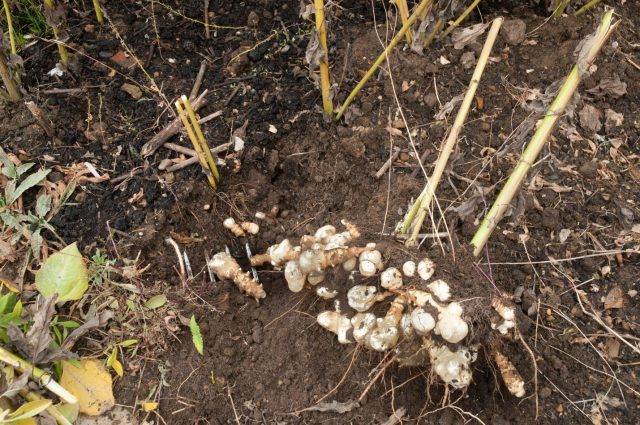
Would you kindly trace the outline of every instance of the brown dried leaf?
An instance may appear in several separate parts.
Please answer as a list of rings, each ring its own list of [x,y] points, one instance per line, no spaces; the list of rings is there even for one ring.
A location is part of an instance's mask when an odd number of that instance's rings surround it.
[[[604,309],[621,309],[624,305],[624,295],[623,291],[620,287],[616,286],[610,290],[605,298],[604,305]]]
[[[28,359],[34,364],[48,363],[52,361],[68,358],[69,354],[58,348],[53,348],[52,343],[53,339],[49,331],[51,321],[55,312],[55,306],[56,296],[52,296],[39,305],[33,316],[34,322],[25,336],[20,329],[13,324],[7,329],[7,333],[11,342],[20,350],[27,355]]]
[[[612,78],[605,78],[601,80],[599,84],[595,87],[587,90],[587,92],[596,96],[597,97],[603,97],[606,95],[610,96],[613,98],[619,98],[627,93],[627,84],[621,81],[619,76],[617,74]]]
[[[461,28],[454,30],[451,37],[454,47],[454,49],[458,50],[462,49],[467,45],[475,41],[478,37],[484,33],[490,24],[490,22],[485,23],[481,23],[469,26],[470,27]]]
[[[79,327],[73,330],[65,340],[60,348],[66,351],[70,351],[81,336],[92,330],[104,327],[106,324],[114,315],[113,311],[109,310],[105,310],[91,318]]]
[[[612,360],[614,360],[619,357],[620,351],[620,343],[618,339],[614,338],[610,338],[606,340],[605,345],[605,352],[608,358]]]
[[[133,99],[137,100],[141,98],[143,93],[141,89],[136,85],[128,83],[124,83],[120,88],[125,92],[129,94]]]

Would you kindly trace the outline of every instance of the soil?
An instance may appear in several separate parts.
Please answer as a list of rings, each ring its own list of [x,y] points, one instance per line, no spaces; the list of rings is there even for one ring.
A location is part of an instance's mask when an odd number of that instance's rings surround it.
[[[117,403],[133,407],[161,384],[157,423],[176,424],[365,424],[382,423],[403,408],[403,423],[450,424],[478,421],[494,424],[636,423],[639,411],[637,367],[639,258],[638,254],[604,255],[603,250],[637,247],[640,197],[640,112],[640,5],[631,1],[616,6],[622,23],[596,62],[597,68],[585,79],[574,102],[575,113],[565,117],[530,175],[509,216],[497,228],[480,263],[473,259],[467,243],[516,162],[523,140],[510,136],[531,113],[521,88],[544,90],[570,71],[576,45],[596,27],[602,6],[577,18],[548,21],[538,8],[517,2],[487,2],[481,9],[484,21],[500,14],[526,23],[526,41],[513,45],[499,37],[438,198],[451,236],[440,244],[428,238],[417,252],[388,236],[425,183],[407,138],[388,129],[400,127],[396,93],[419,153],[428,151],[425,167],[429,173],[452,117],[434,119],[442,104],[464,92],[472,71],[463,66],[465,52],[479,53],[479,42],[456,51],[449,42],[428,48],[422,56],[397,48],[389,57],[391,73],[380,71],[356,98],[347,124],[324,121],[319,92],[310,80],[303,60],[311,24],[300,19],[298,1],[210,2],[211,22],[235,29],[211,29],[211,40],[204,38],[201,2],[140,3],[107,1],[109,23],[99,27],[80,5],[69,16],[70,45],[78,62],[69,74],[59,78],[46,75],[55,64],[54,47],[42,40],[26,49],[24,84],[30,97],[47,112],[58,134],[50,141],[21,104],[0,106],[1,147],[48,167],[90,162],[113,181],[83,184],[52,224],[67,243],[78,241],[88,256],[101,247],[113,258],[138,258],[149,267],[139,282],[145,296],[166,293],[171,303],[141,328],[123,328],[123,334],[143,338],[141,353],[125,361],[126,375],[115,384]],[[209,282],[204,257],[226,248],[246,267],[245,240],[236,238],[220,225],[225,217],[254,220],[256,211],[268,213],[259,233],[246,239],[255,253],[285,238],[294,239],[346,218],[361,229],[364,241],[379,242],[387,264],[428,256],[438,265],[435,277],[447,280],[457,298],[488,300],[499,290],[509,297],[520,287],[527,290],[518,315],[518,328],[535,357],[538,391],[534,388],[534,361],[518,339],[500,345],[526,380],[527,396],[521,400],[510,395],[498,377],[485,344],[473,369],[473,383],[465,393],[447,393],[426,369],[389,366],[369,389],[385,356],[341,344],[315,322],[315,315],[334,306],[308,291],[289,293],[281,273],[263,268],[258,273],[268,295],[260,304],[242,295],[230,282]],[[201,117],[221,109],[223,114],[203,126],[210,147],[224,142],[247,121],[244,150],[220,154],[226,164],[216,193],[196,165],[173,173],[158,171],[159,162],[178,155],[162,147],[146,159],[140,156],[141,146],[171,120],[164,101],[190,92],[203,59],[210,62],[201,87],[210,91]],[[332,73],[340,88],[336,99],[341,102],[381,51],[380,39],[390,39],[394,18],[386,25],[384,8],[376,1],[375,20],[369,1],[335,7],[330,34]],[[606,124],[597,133],[586,131],[578,115],[585,105],[594,106],[603,116],[608,108],[625,116],[621,125]],[[163,241],[170,236],[185,242],[195,277],[181,284],[174,249]],[[196,315],[204,341],[204,357],[195,352],[187,326],[172,327],[173,322]],[[366,392],[358,407],[346,413],[304,411],[319,401],[353,402]],[[626,84],[626,95],[589,93],[604,79],[615,76]],[[126,46],[145,66],[128,68],[111,59]],[[402,150],[390,173],[374,178],[394,147]],[[582,311],[573,285],[584,291],[582,303],[597,312],[609,330]],[[142,88],[139,100],[120,88],[125,82]],[[622,305],[605,308],[606,296],[621,293]],[[478,330],[487,325],[487,317],[473,317]],[[464,26],[479,22],[482,16],[474,12]],[[176,135],[171,141],[189,146],[187,138]],[[346,282],[346,273],[335,273],[334,282]],[[635,347],[627,346],[612,334],[611,328]]]

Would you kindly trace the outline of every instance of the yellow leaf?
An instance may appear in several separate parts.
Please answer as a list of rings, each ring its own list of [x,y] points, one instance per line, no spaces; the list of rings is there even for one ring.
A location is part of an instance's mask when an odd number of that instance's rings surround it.
[[[110,356],[109,357],[106,362],[106,364],[108,367],[112,367],[113,363],[113,362],[117,360],[117,347],[114,346]]]
[[[120,360],[115,359],[112,364],[111,366],[116,373],[119,377],[123,377],[124,373],[122,364],[118,361]]]
[[[143,410],[148,413],[149,412],[153,411],[157,408],[159,404],[156,402],[145,402],[143,403],[142,404]]]
[[[62,361],[63,369],[60,384],[78,398],[78,406],[80,412],[92,416],[98,416],[112,408],[115,404],[112,388],[112,378],[101,362],[93,359],[81,359],[78,367],[67,361]]]
[[[33,418],[27,418],[25,419],[19,420],[10,422],[11,425],[38,425],[38,422]]]
[[[46,409],[52,405],[52,401],[47,399],[42,399],[40,400],[32,401],[24,404],[19,408],[13,412],[8,415],[8,419],[9,423],[16,422],[30,418],[36,415]]]

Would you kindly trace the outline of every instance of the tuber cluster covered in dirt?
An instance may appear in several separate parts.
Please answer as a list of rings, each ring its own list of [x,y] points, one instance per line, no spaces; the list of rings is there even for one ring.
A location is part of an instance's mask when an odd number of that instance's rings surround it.
[[[333,301],[333,309],[321,312],[317,317],[317,323],[337,336],[339,342],[344,344],[355,343],[374,351],[391,352],[401,365],[428,366],[447,385],[456,389],[465,389],[472,382],[472,365],[477,358],[478,349],[486,340],[506,338],[516,329],[515,309],[500,299],[487,299],[485,308],[493,318],[486,328],[493,335],[478,335],[472,331],[472,319],[465,309],[465,304],[445,280],[432,278],[436,270],[434,262],[427,258],[415,262],[409,259],[397,267],[385,267],[382,254],[372,242],[359,247],[351,244],[361,236],[358,228],[343,220],[344,231],[340,232],[332,225],[321,226],[313,235],[304,235],[296,246],[288,238],[268,248],[265,253],[250,258],[253,268],[269,264],[278,270],[282,270],[289,289],[296,293],[307,287],[314,289],[319,297]],[[223,252],[215,255],[209,265],[220,278],[232,280],[244,292],[257,299],[266,296],[261,285],[244,272],[231,256]],[[492,344],[489,349],[510,392],[520,398],[525,394],[524,382],[509,360]],[[344,284],[337,284],[335,276],[343,275]]]

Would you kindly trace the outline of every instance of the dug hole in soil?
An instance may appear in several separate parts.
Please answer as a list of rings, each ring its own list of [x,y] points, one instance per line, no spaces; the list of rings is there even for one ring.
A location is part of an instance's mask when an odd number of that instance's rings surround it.
[[[388,71],[379,71],[356,98],[349,123],[326,123],[319,108],[322,102],[303,61],[312,23],[299,19],[299,2],[211,2],[212,23],[238,29],[211,29],[212,39],[205,39],[202,26],[184,17],[202,18],[200,2],[169,2],[166,7],[110,0],[104,4],[111,25],[87,27],[88,18],[70,14],[70,39],[81,66],[72,77],[47,77],[56,60],[51,45],[40,42],[27,51],[25,86],[54,122],[59,141],[52,143],[21,104],[0,106],[2,147],[50,167],[88,161],[113,178],[141,169],[139,173],[113,183],[85,184],[56,218],[55,227],[66,242],[78,241],[86,254],[104,246],[112,257],[136,258],[151,266],[142,279],[148,293],[167,293],[173,312],[198,319],[204,342],[204,357],[195,352],[188,327],[174,325],[180,318],[144,324],[157,331],[130,329],[129,333],[148,335],[143,352],[125,364],[125,377],[115,385],[117,403],[134,407],[155,386],[162,385],[157,423],[176,424],[367,424],[382,423],[402,411],[402,423],[453,424],[480,421],[489,424],[637,423],[638,416],[638,292],[640,261],[637,254],[593,255],[604,250],[635,247],[640,241],[639,131],[640,127],[640,6],[635,2],[614,2],[622,24],[596,60],[597,69],[580,85],[572,114],[564,118],[524,185],[512,212],[495,231],[478,266],[467,243],[516,162],[521,149],[512,133],[532,112],[530,107],[553,82],[570,72],[575,46],[597,27],[603,6],[578,17],[548,22],[537,8],[512,2],[490,2],[481,9],[484,21],[500,15],[526,23],[524,35],[509,37],[505,24],[484,74],[453,159],[437,194],[452,239],[426,240],[417,252],[388,236],[425,183],[422,172],[412,175],[417,163],[403,128]],[[448,392],[426,369],[389,366],[367,391],[385,355],[338,343],[336,337],[316,324],[317,313],[334,308],[332,302],[317,298],[312,290],[290,293],[281,273],[264,267],[258,273],[268,296],[259,303],[241,294],[231,282],[209,282],[204,257],[228,248],[246,269],[245,240],[256,254],[285,238],[295,241],[325,224],[337,225],[346,218],[362,231],[362,241],[379,243],[386,263],[428,257],[436,263],[436,278],[447,280],[458,298],[491,299],[497,286],[506,295],[525,289],[518,313],[518,328],[534,355],[539,373],[535,390],[533,360],[517,339],[502,346],[526,381],[526,398],[516,399],[505,388],[488,353],[481,349],[473,368],[473,381],[466,392]],[[457,51],[448,42],[435,44],[421,55],[397,47],[388,59],[395,89],[419,153],[429,150],[425,167],[429,173],[453,115],[440,120],[434,118],[444,103],[465,92],[483,37]],[[162,147],[147,159],[140,156],[141,147],[171,119],[143,71],[112,60],[124,48],[113,33],[114,26],[168,100],[190,92],[202,59],[210,60],[201,88],[211,91],[200,117],[222,109],[221,116],[202,126],[210,147],[222,144],[246,122],[244,150],[224,152],[219,187],[214,193],[197,165],[171,174],[157,170],[158,163],[177,154]],[[376,1],[375,18],[369,1],[335,7],[330,29],[331,76],[340,84],[337,100],[341,102],[382,50],[380,39],[391,39],[394,21]],[[183,285],[178,275],[175,251],[163,241],[170,236],[183,241],[196,277]],[[261,232],[245,239],[234,238],[221,224],[229,216],[259,222]],[[303,411],[330,393],[323,401],[355,401],[367,390],[358,407],[346,413]],[[604,323],[632,344],[631,348],[581,310],[573,285],[577,285]],[[624,94],[602,92],[600,81],[616,77],[627,86]],[[395,147],[402,150],[389,173],[374,177]],[[137,84],[144,92],[137,100],[120,88],[125,83]],[[606,303],[613,290],[622,300],[613,307]],[[170,141],[188,146],[187,138],[177,135]],[[476,11],[464,26],[481,21]],[[258,210],[268,214],[262,222],[253,217]],[[486,318],[478,316],[473,324],[486,327]],[[249,48],[250,52],[229,65],[232,59]],[[83,90],[55,93],[50,90],[79,88]],[[346,273],[330,276],[346,283]],[[608,110],[624,116],[616,122]]]

